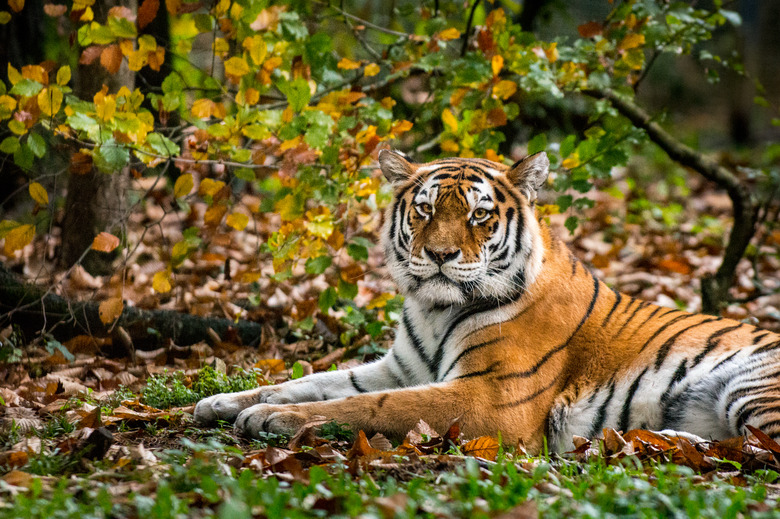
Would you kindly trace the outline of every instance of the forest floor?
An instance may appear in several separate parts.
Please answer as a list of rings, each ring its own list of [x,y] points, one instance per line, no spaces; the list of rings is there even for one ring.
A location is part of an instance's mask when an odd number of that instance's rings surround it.
[[[264,331],[253,345],[228,336],[185,346],[167,340],[155,345],[117,345],[114,338],[79,335],[61,343],[45,335],[26,341],[10,327],[0,332],[3,355],[0,359],[0,517],[382,517],[525,517],[550,516],[599,517],[609,514],[649,517],[687,516],[692,517],[780,516],[780,446],[757,431],[752,436],[719,442],[700,442],[643,431],[617,432],[607,428],[599,441],[576,440],[577,449],[562,456],[529,457],[520,446],[502,448],[496,438],[462,439],[457,422],[447,431],[434,431],[422,421],[400,444],[350,431],[341,424],[310,423],[292,438],[272,435],[252,441],[236,436],[229,424],[207,429],[191,422],[194,402],[207,395],[296,378],[315,371],[348,367],[383,354],[392,340],[392,329],[368,335],[364,324],[339,315],[314,317],[318,295],[328,283],[322,278],[275,281],[264,275],[250,284],[237,282],[243,264],[270,275],[270,260],[257,251],[279,223],[262,213],[244,233],[212,236],[208,252],[184,262],[176,275],[176,287],[165,296],[152,291],[153,275],[165,267],[165,246],[178,241],[190,222],[160,208],[172,205],[161,190],[156,204],[147,204],[128,221],[128,242],[135,245],[113,276],[93,277],[79,268],[61,271],[50,262],[57,236],[40,236],[20,257],[0,259],[32,281],[68,298],[102,301],[120,294],[127,305],[259,321]],[[704,187],[682,190],[673,182],[661,183],[640,196],[623,179],[596,197],[595,208],[548,216],[575,253],[602,279],[620,291],[664,305],[694,311],[699,310],[698,279],[718,267],[729,199]],[[780,330],[779,232],[760,237],[751,260],[743,260],[733,296],[744,301],[727,306],[722,315]],[[355,300],[362,305],[394,290],[382,271],[380,252],[373,248]],[[581,224],[573,236],[561,227],[564,220],[575,213]],[[377,232],[379,216],[361,221],[365,233]],[[776,294],[755,298],[757,285]],[[245,194],[242,204],[257,205],[256,197]],[[147,191],[140,178],[138,192]]]

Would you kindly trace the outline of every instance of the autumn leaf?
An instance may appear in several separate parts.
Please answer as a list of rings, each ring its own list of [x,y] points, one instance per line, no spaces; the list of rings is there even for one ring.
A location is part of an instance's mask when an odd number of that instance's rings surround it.
[[[230,227],[236,230],[240,231],[244,229],[248,224],[249,219],[248,216],[242,213],[231,213],[226,219],[226,224]]]
[[[156,292],[161,293],[166,293],[170,291],[172,287],[170,275],[169,271],[160,271],[154,274],[152,283],[152,287]]]
[[[262,359],[254,363],[253,367],[261,370],[270,374],[275,374],[280,372],[284,370],[285,368],[284,360],[280,359]]]
[[[456,133],[458,129],[458,122],[452,112],[448,109],[444,109],[442,113],[442,120],[446,128],[452,133]]]
[[[379,73],[381,69],[380,66],[374,63],[369,63],[364,69],[364,75],[367,77],[371,77],[375,76]]]
[[[103,47],[98,45],[91,45],[83,50],[80,56],[79,60],[79,64],[89,65],[93,63],[101,54],[103,50]]]
[[[120,47],[116,44],[112,44],[103,49],[100,55],[100,64],[111,74],[117,74],[120,68],[123,56]]]
[[[25,0],[8,0],[8,4],[11,9],[15,12],[19,12],[23,9],[25,4]]]
[[[56,75],[56,83],[61,86],[65,86],[69,82],[71,78],[71,70],[70,66],[66,65],[61,67],[58,71]]]
[[[351,460],[362,457],[374,456],[380,452],[371,446],[364,431],[360,430],[351,449],[347,452],[347,459]]]
[[[4,248],[6,256],[12,256],[17,250],[21,250],[31,242],[35,234],[35,225],[23,224],[11,229],[5,236],[5,243]]]
[[[137,23],[139,29],[143,29],[154,20],[157,15],[159,8],[159,0],[143,0],[142,4],[138,8]]]
[[[49,202],[48,194],[41,184],[36,182],[32,182],[29,186],[28,190],[30,195],[33,199],[37,203],[42,206],[47,206]]]
[[[92,249],[98,251],[107,253],[111,252],[118,247],[120,242],[119,238],[107,232],[101,232],[95,237],[91,246]]]
[[[640,46],[645,43],[645,36],[642,34],[630,33],[625,36],[619,43],[617,48],[620,50],[627,50],[635,48]]]
[[[467,455],[482,458],[491,461],[495,461],[499,450],[499,444],[497,440],[489,436],[483,436],[472,440],[467,443],[461,449],[464,455]]]
[[[497,77],[501,71],[504,65],[504,58],[499,55],[495,55],[491,60],[491,66],[492,72],[494,77]]]
[[[229,75],[239,77],[241,77],[249,73],[250,71],[249,67],[246,61],[242,58],[233,56],[225,62],[225,72]]]
[[[66,13],[68,8],[66,5],[48,3],[43,5],[43,9],[46,14],[51,17],[57,17],[61,16]]]
[[[41,90],[37,97],[38,105],[43,114],[50,117],[55,115],[58,113],[63,101],[63,92],[59,87],[55,86],[49,87]]]
[[[500,80],[497,84],[493,86],[492,93],[492,97],[495,99],[500,99],[505,100],[512,96],[517,90],[517,85],[514,81],[508,80]]]
[[[459,38],[461,33],[455,28],[449,28],[437,34],[437,38],[443,41],[447,41]]]
[[[124,306],[123,301],[121,297],[114,297],[101,302],[99,306],[99,318],[103,324],[109,324],[116,320],[122,313]]]
[[[338,62],[337,67],[344,70],[353,70],[361,67],[361,62],[354,61],[344,57]]]
[[[215,195],[225,186],[225,182],[219,180],[215,180],[210,178],[206,178],[201,181],[199,188],[199,194],[213,197]]]
[[[584,24],[578,25],[577,29],[579,33],[582,38],[591,38],[601,34],[603,30],[602,24],[598,22],[592,21]]]
[[[174,195],[177,199],[185,196],[189,194],[192,190],[194,186],[194,182],[192,174],[186,173],[179,176],[176,181],[174,185]]]

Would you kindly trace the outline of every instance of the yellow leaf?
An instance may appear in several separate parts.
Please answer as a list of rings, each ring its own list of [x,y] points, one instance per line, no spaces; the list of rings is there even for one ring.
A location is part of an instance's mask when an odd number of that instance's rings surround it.
[[[262,273],[257,271],[250,271],[241,273],[240,282],[245,283],[252,283],[257,281],[262,278]]]
[[[439,40],[446,41],[456,39],[460,37],[460,31],[454,28],[449,28],[441,32],[437,35]]]
[[[371,300],[365,308],[371,310],[369,309],[381,308],[385,307],[388,301],[394,297],[392,293],[383,293]]]
[[[48,195],[45,189],[41,184],[36,182],[32,182],[28,188],[30,195],[39,205],[43,206],[47,206],[49,202]]]
[[[0,11],[0,25],[4,25],[10,22],[12,18],[12,14],[7,11]]]
[[[491,65],[493,76],[498,76],[504,65],[504,58],[499,55],[495,55],[491,60]]]
[[[350,70],[358,69],[361,65],[361,63],[356,61],[351,60],[345,57],[340,60],[337,65],[339,69]]]
[[[103,324],[109,324],[118,318],[122,313],[124,305],[121,297],[114,297],[101,302],[99,306],[99,318]]]
[[[179,198],[187,195],[191,192],[194,185],[194,182],[192,174],[186,173],[187,174],[180,175],[177,179],[174,186],[174,197]]]
[[[557,49],[557,42],[553,42],[549,47],[544,50],[544,52],[548,60],[552,63],[556,62],[559,57],[559,52]]]
[[[23,78],[20,72],[9,63],[7,67],[8,78],[12,85],[14,85]]]
[[[279,359],[264,359],[256,362],[253,367],[259,369],[263,371],[267,371],[271,374],[275,374],[280,372],[285,369],[285,365],[283,360]]]
[[[11,9],[15,12],[19,12],[24,8],[25,0],[8,0],[8,4]]]
[[[94,13],[91,7],[86,7],[83,11],[83,13],[79,19],[82,22],[91,22],[94,18]],[[74,6],[72,10],[73,11],[78,11],[81,10],[76,8],[76,4],[74,2]]]
[[[247,227],[249,221],[248,216],[242,213],[231,213],[226,219],[226,224],[230,227],[234,229],[240,231]]]
[[[267,52],[267,48],[266,43],[262,37],[258,36],[254,36],[246,39],[243,42],[243,47],[248,51],[251,58],[256,65],[262,64],[265,59]]]
[[[71,77],[71,70],[69,66],[65,65],[59,69],[56,75],[56,83],[61,86],[66,85],[70,81]]]
[[[492,94],[493,99],[503,99],[505,100],[512,96],[517,90],[517,86],[514,81],[506,80],[501,80],[493,87]]]
[[[458,128],[458,122],[452,112],[448,108],[443,110],[442,116],[442,120],[446,128],[453,133],[456,133]]]
[[[201,195],[212,196],[216,195],[225,185],[224,181],[215,180],[210,178],[206,178],[202,180],[199,188],[199,192]]]
[[[643,67],[645,58],[644,54],[644,50],[641,48],[636,48],[627,52],[619,62],[619,63],[623,63],[633,70],[638,70]]]
[[[107,232],[101,232],[95,237],[91,246],[92,249],[98,251],[107,253],[111,252],[118,247],[120,242],[119,238]]]
[[[170,291],[172,287],[170,276],[170,273],[167,271],[159,271],[153,276],[152,287],[156,292],[161,293],[166,293]]]
[[[13,97],[6,95],[2,95],[0,98],[0,120],[10,116],[15,109],[17,105],[17,101]]]
[[[14,228],[7,233],[5,237],[5,243],[4,248],[6,256],[13,256],[16,251],[22,249],[30,243],[34,237],[35,233],[35,225],[24,224]]]
[[[225,69],[226,73],[233,76],[242,77],[250,72],[249,66],[243,58],[233,56],[225,62]]]
[[[296,137],[282,142],[279,148],[280,153],[296,147],[300,144],[302,140],[301,135]]]
[[[194,117],[201,118],[207,118],[211,116],[214,111],[215,102],[209,99],[197,99],[193,104],[191,108],[191,112]]]
[[[643,34],[630,33],[625,36],[618,45],[618,50],[627,50],[641,46],[645,43],[645,38]]]
[[[45,88],[39,93],[37,98],[39,107],[44,115],[49,116],[53,116],[57,114],[61,106],[63,99],[63,92],[56,86],[52,86],[48,88]]]
[[[580,158],[576,152],[570,156],[561,163],[564,168],[571,169],[575,168],[581,164]]]
[[[460,148],[458,144],[454,141],[450,139],[443,141],[440,145],[440,146],[443,151],[450,152],[455,152],[459,151]]]
[[[258,90],[250,87],[244,93],[244,97],[246,104],[251,105],[257,104],[259,101],[260,94]]]
[[[367,65],[364,70],[364,75],[367,77],[371,77],[375,76],[379,73],[381,69],[380,66],[374,63],[370,63],[372,64]]]

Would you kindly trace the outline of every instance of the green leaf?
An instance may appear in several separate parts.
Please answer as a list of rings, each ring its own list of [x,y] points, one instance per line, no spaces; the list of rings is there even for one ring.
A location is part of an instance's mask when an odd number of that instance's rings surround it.
[[[130,159],[130,152],[125,146],[118,144],[113,138],[106,140],[103,144],[96,148],[93,155],[93,159],[95,164],[101,172],[111,174],[120,170],[128,164]]]
[[[21,168],[25,170],[31,169],[33,164],[34,159],[34,155],[28,145],[21,145],[14,153],[14,163]]]
[[[574,151],[576,139],[576,135],[569,135],[561,142],[559,152],[562,158],[568,157]]]
[[[324,314],[337,303],[338,298],[336,290],[332,287],[328,287],[327,289],[321,292],[319,297],[318,302],[320,309]]]
[[[577,227],[579,222],[579,220],[577,216],[571,216],[566,219],[564,225],[568,231],[572,234],[573,234]]]
[[[177,94],[181,94],[182,90],[185,88],[185,84],[182,80],[179,73],[172,73],[167,76],[161,85],[163,93],[169,94],[170,93]]]
[[[545,150],[547,146],[547,139],[546,134],[542,133],[535,136],[529,141],[528,146],[528,155],[532,155],[541,151]]]
[[[366,331],[370,334],[372,338],[377,338],[382,332],[383,328],[383,324],[377,320],[366,325]]]
[[[573,195],[560,195],[556,201],[556,205],[558,205],[560,211],[563,212],[567,210],[572,205],[573,201]]]
[[[303,367],[300,363],[296,361],[292,368],[292,373],[291,377],[293,380],[298,379],[303,377]]]
[[[306,261],[305,268],[306,273],[314,275],[322,274],[332,263],[332,257],[325,255],[315,258],[311,258]]]
[[[256,177],[255,172],[249,168],[245,168],[237,168],[234,172],[234,176],[239,179],[249,182],[255,181]]]
[[[46,152],[46,143],[42,136],[36,133],[31,133],[28,137],[27,143],[30,148],[32,152],[36,157],[40,158],[44,156]]]
[[[350,256],[357,261],[366,261],[368,258],[368,248],[362,245],[355,243],[350,243],[347,247],[347,251]]]
[[[282,81],[277,84],[277,88],[286,96],[291,108],[296,112],[301,111],[308,103],[311,98],[310,88],[308,82],[301,78],[291,81]]]
[[[357,284],[349,283],[339,279],[338,288],[338,296],[344,299],[353,300],[357,296],[358,292],[358,288]]]
[[[9,136],[4,139],[0,145],[0,151],[1,151],[7,154],[12,154],[16,152],[20,147],[19,137]]]
[[[11,94],[18,95],[26,97],[31,97],[37,95],[43,88],[42,84],[30,79],[24,78],[17,82],[12,88],[10,92]]]
[[[160,155],[168,157],[178,155],[180,152],[180,147],[172,141],[163,135],[155,132],[148,134],[147,142],[154,151]]]
[[[112,34],[117,38],[121,38],[132,39],[136,37],[137,33],[135,24],[127,19],[114,17],[113,16],[108,18],[107,25]]]

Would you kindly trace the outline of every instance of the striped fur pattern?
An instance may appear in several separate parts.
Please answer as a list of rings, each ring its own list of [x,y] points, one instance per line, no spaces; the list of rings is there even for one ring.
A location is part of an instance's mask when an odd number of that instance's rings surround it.
[[[199,421],[235,420],[238,431],[253,436],[262,431],[291,432],[315,416],[349,423],[355,428],[401,437],[421,419],[442,432],[457,418],[466,436],[500,435],[508,445],[521,441],[532,452],[538,452],[546,441],[553,452],[570,449],[572,435],[594,437],[607,426],[626,431],[633,428],[672,429],[716,440],[743,434],[746,423],[760,428],[775,438],[780,438],[780,336],[744,323],[657,306],[613,290],[598,279],[558,241],[535,211],[534,198],[547,176],[549,162],[543,153],[529,157],[510,167],[480,159],[445,159],[426,164],[415,164],[399,154],[385,150],[380,156],[381,169],[395,188],[395,201],[388,211],[383,236],[388,268],[406,299],[393,347],[383,359],[348,370],[315,374],[294,381],[240,393],[213,396],[198,403],[194,414]]]

